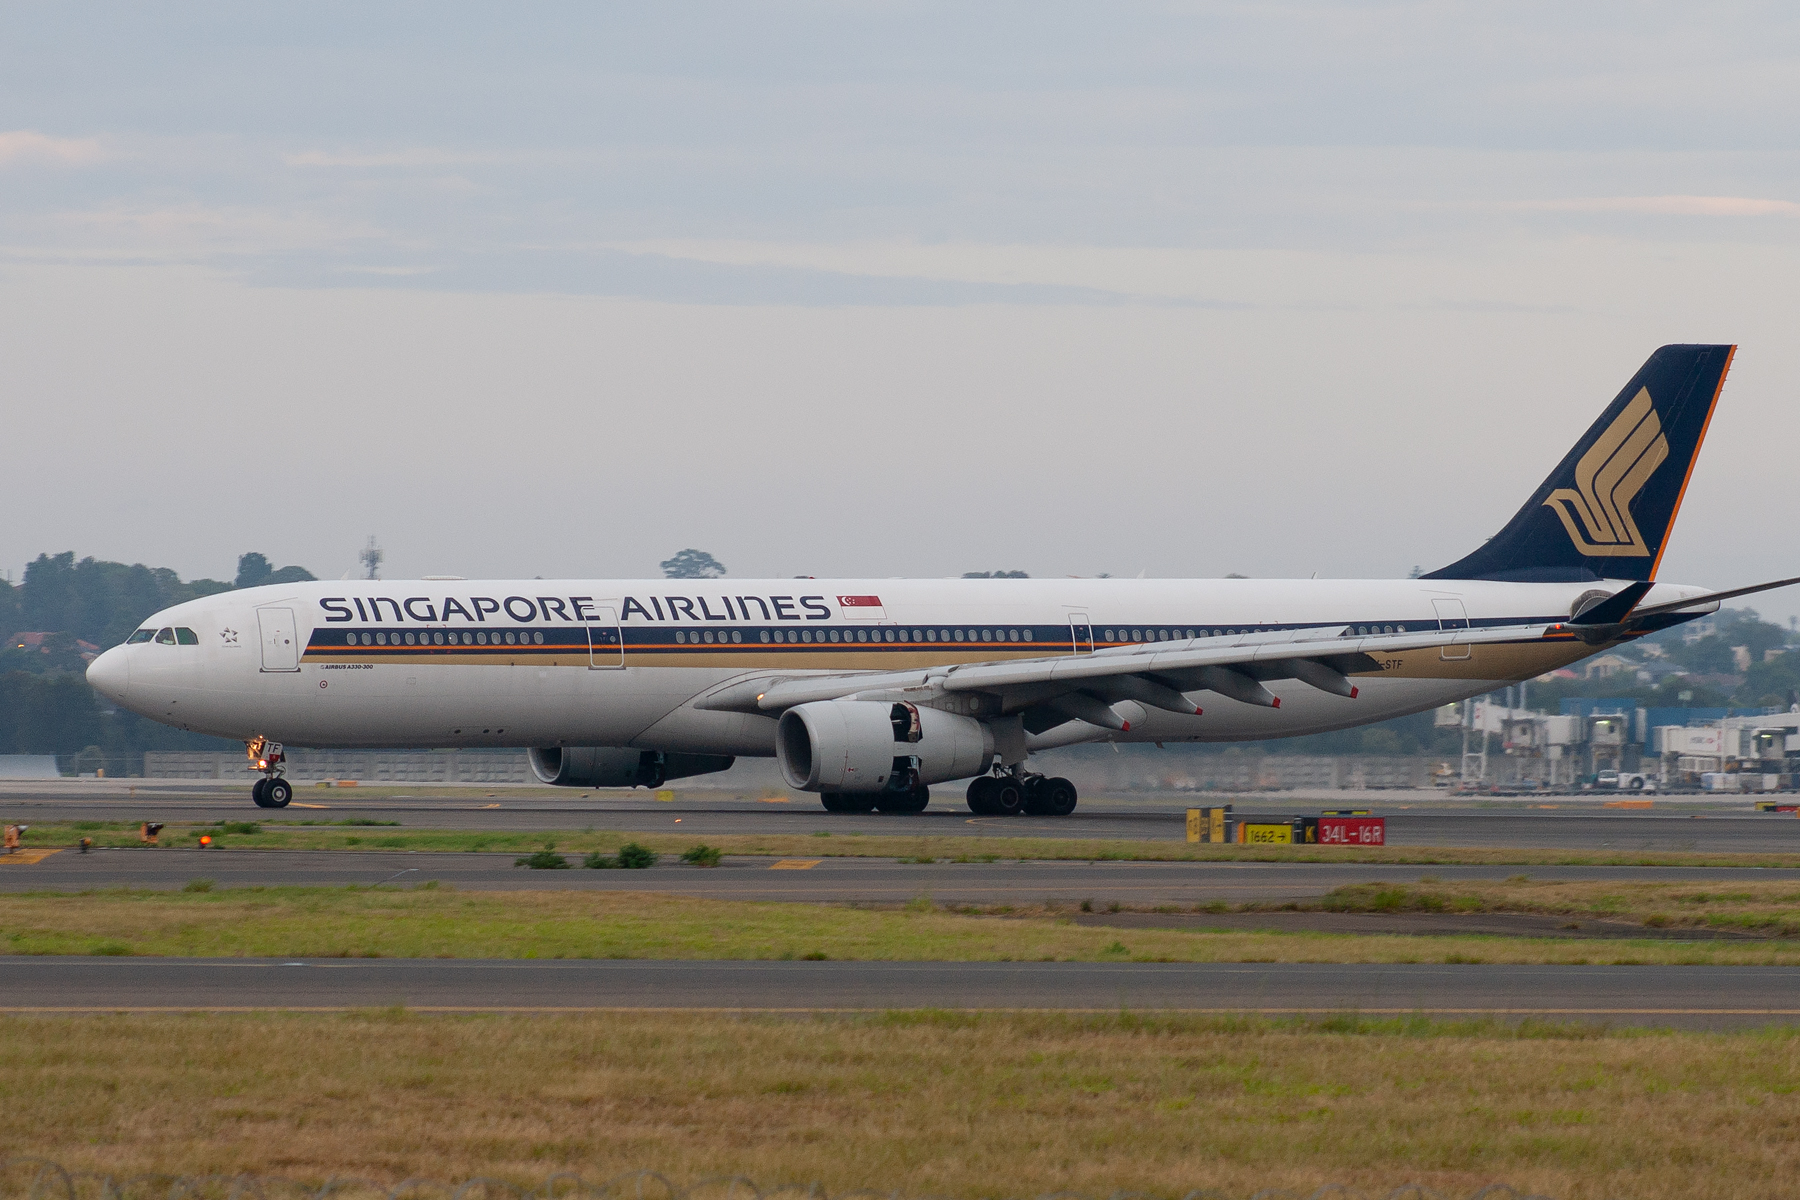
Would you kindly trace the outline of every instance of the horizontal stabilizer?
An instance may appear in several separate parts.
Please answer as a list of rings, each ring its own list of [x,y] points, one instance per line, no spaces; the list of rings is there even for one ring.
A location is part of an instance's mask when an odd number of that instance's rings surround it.
[[[1627,586],[1611,596],[1592,604],[1571,618],[1569,624],[1575,626],[1613,625],[1623,622],[1643,597],[1655,585],[1648,581],[1640,581]]]
[[[1702,604],[1713,603],[1738,597],[1800,584],[1800,576],[1776,581],[1705,594],[1676,601],[1632,609],[1631,616],[1638,617],[1676,611]]]

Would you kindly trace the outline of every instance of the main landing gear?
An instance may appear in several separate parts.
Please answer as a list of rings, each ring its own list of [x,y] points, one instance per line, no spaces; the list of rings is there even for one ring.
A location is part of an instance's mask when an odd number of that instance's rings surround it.
[[[282,775],[285,756],[282,745],[259,736],[246,743],[246,749],[250,762],[249,769],[263,772],[264,778],[257,781],[252,788],[252,799],[259,808],[285,808],[293,798],[292,786]]]
[[[916,785],[904,791],[873,793],[821,793],[821,802],[826,811],[838,813],[866,813],[877,811],[887,814],[914,814],[924,811],[929,802],[929,788],[923,785]]]
[[[977,815],[999,816],[1020,815],[1067,816],[1074,811],[1079,797],[1075,786],[1065,778],[1008,773],[978,777],[969,784],[966,805]]]

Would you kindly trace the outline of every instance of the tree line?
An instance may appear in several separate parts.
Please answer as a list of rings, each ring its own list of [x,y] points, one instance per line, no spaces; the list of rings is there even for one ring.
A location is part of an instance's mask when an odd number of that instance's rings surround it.
[[[105,705],[85,683],[86,654],[121,643],[148,616],[172,605],[234,588],[308,580],[315,577],[300,566],[275,567],[262,552],[240,555],[237,574],[231,582],[202,578],[183,581],[174,570],[100,560],[66,553],[40,555],[27,566],[21,583],[0,582],[0,627],[8,636],[0,655],[0,754],[54,754],[71,758],[85,754],[84,769],[107,763],[110,770],[136,769],[144,750],[232,748],[235,743],[176,730]]]

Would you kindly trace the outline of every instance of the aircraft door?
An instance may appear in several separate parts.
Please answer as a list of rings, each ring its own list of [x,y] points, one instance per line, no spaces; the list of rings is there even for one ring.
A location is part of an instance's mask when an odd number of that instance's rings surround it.
[[[261,648],[262,664],[261,670],[265,672],[297,672],[299,668],[299,650],[293,610],[286,608],[258,608],[257,613]]]
[[[1093,637],[1088,615],[1084,612],[1070,611],[1069,616],[1072,654],[1093,653]]]
[[[1463,602],[1457,599],[1432,599],[1440,630],[1466,630],[1471,627]],[[1467,660],[1471,657],[1472,649],[1469,645],[1445,645],[1440,648],[1440,658],[1449,661]]]
[[[609,606],[599,606],[587,625],[590,648],[590,669],[617,669],[623,667],[623,640],[615,609]]]

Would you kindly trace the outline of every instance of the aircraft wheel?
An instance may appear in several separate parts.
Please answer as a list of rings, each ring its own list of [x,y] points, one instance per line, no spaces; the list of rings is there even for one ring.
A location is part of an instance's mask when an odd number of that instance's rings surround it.
[[[834,813],[848,811],[842,805],[842,797],[839,793],[820,793],[821,802],[826,811]]]
[[[840,811],[855,813],[868,813],[875,810],[877,799],[877,795],[868,793],[843,793],[838,795],[842,807]]]
[[[266,795],[267,785],[270,779],[265,778],[255,781],[252,790],[252,800],[259,807],[269,807]]]
[[[915,814],[924,810],[929,802],[929,789],[921,784],[902,793],[883,793],[877,801],[876,806],[881,812],[889,814]]]
[[[1041,810],[1045,815],[1058,816],[1066,816],[1071,814],[1077,806],[1078,795],[1077,790],[1070,780],[1061,777],[1046,780],[1039,789]]]
[[[275,778],[267,781],[267,785],[264,793],[266,802],[265,806],[278,809],[286,807],[292,799],[292,787],[285,779]]]
[[[1009,777],[997,777],[994,781],[989,793],[989,803],[994,814],[1006,816],[1021,815],[1024,811],[1025,798],[1023,789],[1017,781]]]
[[[969,809],[978,815],[996,815],[991,802],[992,787],[996,781],[990,776],[980,776],[970,782],[966,795],[966,802]]]

